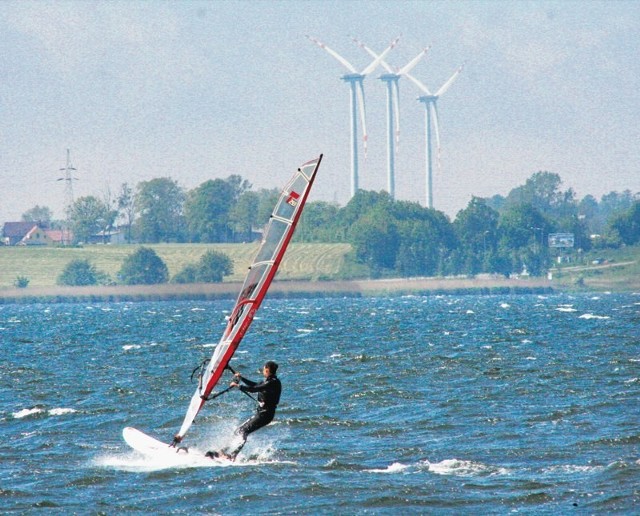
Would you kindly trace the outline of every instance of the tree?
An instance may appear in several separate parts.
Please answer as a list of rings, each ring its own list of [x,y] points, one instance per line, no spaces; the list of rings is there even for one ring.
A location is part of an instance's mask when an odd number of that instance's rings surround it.
[[[126,235],[126,240],[130,243],[132,239],[132,228],[135,216],[135,198],[133,190],[127,183],[123,183],[117,199],[117,206],[119,214],[124,220],[127,232]]]
[[[629,209],[613,218],[610,224],[610,231],[617,233],[624,244],[629,245],[637,244],[640,240],[640,200],[635,202]]]
[[[307,203],[299,221],[294,237],[295,241],[302,242],[333,242],[337,241],[337,225],[336,223],[339,211],[338,205],[321,201],[316,201]]]
[[[126,285],[147,284],[155,284],[166,283],[168,280],[168,269],[166,265],[153,249],[146,247],[142,247],[126,257],[120,270],[118,276],[121,282]]]
[[[259,196],[256,192],[248,191],[244,191],[239,197],[237,201],[231,208],[229,214],[229,220],[232,230],[236,236],[239,236],[242,241],[251,241],[252,230],[257,225],[258,215]]]
[[[185,215],[190,240],[197,242],[226,242],[230,240],[232,232],[229,219],[230,211],[237,201],[238,189],[234,183],[217,178],[203,183],[188,193],[185,205]],[[230,179],[239,176],[231,176]]]
[[[384,206],[378,206],[359,218],[351,228],[350,241],[354,249],[357,260],[369,266],[374,276],[379,275],[383,269],[394,269],[397,254],[400,243],[400,237],[397,227]]]
[[[88,259],[76,259],[69,262],[65,267],[62,273],[58,276],[57,281],[58,285],[73,286],[84,286],[97,284],[100,275],[95,266],[90,263]]]
[[[500,237],[499,252],[508,257],[513,271],[521,270],[524,265],[531,274],[536,275],[543,273],[548,265],[549,257],[543,236],[548,234],[554,228],[551,224],[536,208],[529,204],[513,205],[504,212],[500,219],[498,230]]]
[[[455,246],[456,239],[450,221],[443,213],[433,209],[425,208],[416,203],[405,202],[394,202],[391,206],[391,213],[399,232],[400,238],[400,243],[397,254],[395,268],[402,276],[433,275],[443,272],[447,269],[452,250]]]
[[[473,197],[466,208],[458,213],[453,224],[460,245],[461,259],[465,265],[463,270],[469,274],[475,274],[483,270],[495,272],[489,268],[491,255],[495,253],[498,231],[497,231],[499,216],[498,212],[488,206],[485,199]]]
[[[545,171],[539,171],[534,174],[526,181],[525,185],[514,188],[507,197],[507,206],[521,205],[528,204],[532,206],[547,217],[565,217],[572,216],[577,214],[577,204],[575,198],[575,193],[571,188],[564,192],[559,189],[563,182],[558,174]]]
[[[598,234],[602,232],[603,228],[603,224],[601,223],[599,211],[599,205],[596,199],[591,195],[586,195],[578,204],[578,216],[585,221],[586,226],[591,234]]]
[[[22,215],[22,220],[26,222],[33,222],[38,224],[42,227],[49,227],[51,223],[52,219],[52,213],[49,207],[36,205]]]
[[[69,219],[75,242],[89,242],[92,236],[112,225],[114,214],[105,203],[93,196],[80,197],[75,201],[69,210]]]
[[[183,211],[185,194],[176,182],[169,178],[163,177],[137,184],[137,192],[135,198],[135,205],[139,216],[136,226],[136,232],[140,241],[152,243],[159,242],[180,242],[184,240],[184,220]]]
[[[262,227],[266,225],[268,222],[272,212],[279,198],[281,192],[276,188],[271,189],[260,189],[257,193],[259,197],[257,215],[257,224]]]

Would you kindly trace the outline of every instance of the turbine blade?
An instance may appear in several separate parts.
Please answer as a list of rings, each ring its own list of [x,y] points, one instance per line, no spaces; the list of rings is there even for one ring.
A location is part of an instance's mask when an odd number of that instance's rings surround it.
[[[380,56],[373,51],[373,50],[368,47],[362,42],[356,38],[352,36],[352,41],[358,46],[365,51],[372,57],[376,59]],[[387,62],[383,60],[379,62],[387,72],[392,73],[396,73],[395,71]]]
[[[336,52],[317,39],[307,35],[306,37],[312,42],[329,53],[333,57],[337,60],[344,66],[352,73],[358,73],[354,66]]]
[[[410,74],[406,73],[402,75],[407,78],[415,84],[421,90],[425,93],[430,96],[432,95],[429,89],[420,81]]]
[[[463,68],[461,65],[454,73],[442,86],[436,93],[435,96],[439,96],[438,97],[446,92],[456,79],[462,70]]]
[[[367,67],[361,72],[362,75],[366,75],[374,71],[377,67],[387,55],[397,44],[399,40],[399,36],[393,40],[389,46]]]
[[[430,50],[430,46],[425,48],[413,59],[403,67],[396,72],[400,75],[404,75],[410,72],[428,52]]]
[[[367,160],[368,142],[368,135],[366,125],[366,120],[365,101],[364,94],[363,81],[362,80],[358,82],[357,94],[358,100],[358,107],[359,107],[363,138],[364,159]]]

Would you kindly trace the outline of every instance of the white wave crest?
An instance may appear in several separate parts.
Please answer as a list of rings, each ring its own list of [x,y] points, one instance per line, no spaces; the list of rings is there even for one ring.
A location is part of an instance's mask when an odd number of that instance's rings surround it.
[[[33,407],[35,408],[23,409],[21,410],[12,414],[14,418],[18,419],[26,417],[32,415],[44,412],[45,411],[41,408]]]
[[[19,419],[38,414],[46,413],[52,416],[58,416],[78,412],[74,409],[70,408],[55,408],[47,410],[39,407],[29,408],[23,409],[12,414],[15,419]]]
[[[376,473],[397,473],[403,471],[410,466],[399,463],[394,463],[386,468],[379,468],[366,470],[367,472]]]
[[[586,313],[578,317],[581,319],[587,319],[585,320],[596,319],[603,320],[610,319],[610,317],[608,316],[603,316]]]
[[[56,416],[68,414],[78,412],[74,409],[70,408],[55,408],[48,411],[48,415]]]
[[[476,462],[456,459],[447,459],[437,463],[430,463],[428,460],[423,463],[428,466],[428,470],[436,474],[443,475],[466,476],[481,476],[504,475],[509,473],[509,469],[491,466]]]

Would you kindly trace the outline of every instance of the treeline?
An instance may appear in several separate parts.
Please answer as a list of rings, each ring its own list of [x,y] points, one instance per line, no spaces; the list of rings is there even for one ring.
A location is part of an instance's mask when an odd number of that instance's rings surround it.
[[[622,193],[612,192],[598,200],[589,195],[579,200],[572,189],[562,190],[560,175],[549,172],[537,172],[507,195],[473,199],[451,221],[444,213],[405,201],[393,201],[386,192],[359,191],[344,207],[324,202],[309,202],[305,210],[294,239],[306,242],[347,242],[353,246],[352,264],[354,272],[374,276],[421,276],[490,273],[508,275],[526,270],[533,275],[544,274],[553,259],[547,240],[550,233],[572,233],[576,249],[587,251],[593,247],[617,247],[640,242],[640,195],[626,191]],[[253,191],[250,183],[234,174],[226,179],[210,180],[187,192],[169,177],[139,183],[134,190],[125,183],[114,201],[90,196],[78,199],[70,209],[68,217],[76,242],[87,242],[92,235],[110,230],[117,224],[126,230],[129,241],[143,243],[174,242],[237,242],[250,241],[258,237],[254,230],[265,225],[279,193],[278,189]],[[25,220],[43,220],[49,210],[37,206],[24,215]]]

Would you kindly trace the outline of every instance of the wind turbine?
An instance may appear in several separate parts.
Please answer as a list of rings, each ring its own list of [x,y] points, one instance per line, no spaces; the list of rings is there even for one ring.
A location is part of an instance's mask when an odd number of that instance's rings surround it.
[[[350,73],[344,75],[340,78],[350,85],[351,139],[351,196],[353,197],[359,188],[358,183],[358,162],[357,127],[358,109],[360,112],[360,116],[363,134],[363,145],[366,159],[367,149],[367,142],[368,136],[366,126],[365,106],[363,81],[366,76],[377,68],[380,63],[397,43],[399,38],[396,38],[384,52],[377,57],[365,68],[360,72],[348,61],[330,48],[320,41],[308,35],[308,39],[326,51],[343,65]]]
[[[398,82],[400,77],[410,72],[418,63],[423,56],[429,51],[428,46],[406,65],[402,69],[394,68],[388,64],[383,59],[380,63],[388,73],[382,75],[379,79],[386,83],[387,91],[387,154],[388,160],[387,175],[388,191],[392,199],[395,198],[395,154],[397,150],[394,145],[399,144],[400,125],[399,120],[399,87]],[[371,56],[375,58],[380,57],[376,53],[356,38],[352,38],[354,42]],[[395,120],[395,140],[394,137],[394,118]]]
[[[445,93],[457,78],[463,67],[461,65],[453,74],[440,88],[435,94],[432,94],[428,88],[419,80],[409,74],[404,74],[422,91],[427,94],[416,99],[425,105],[425,128],[426,132],[425,141],[426,169],[426,206],[433,209],[433,183],[431,129],[432,121],[436,140],[436,145],[438,161],[438,167],[440,163],[440,143],[437,104],[439,97]]]

